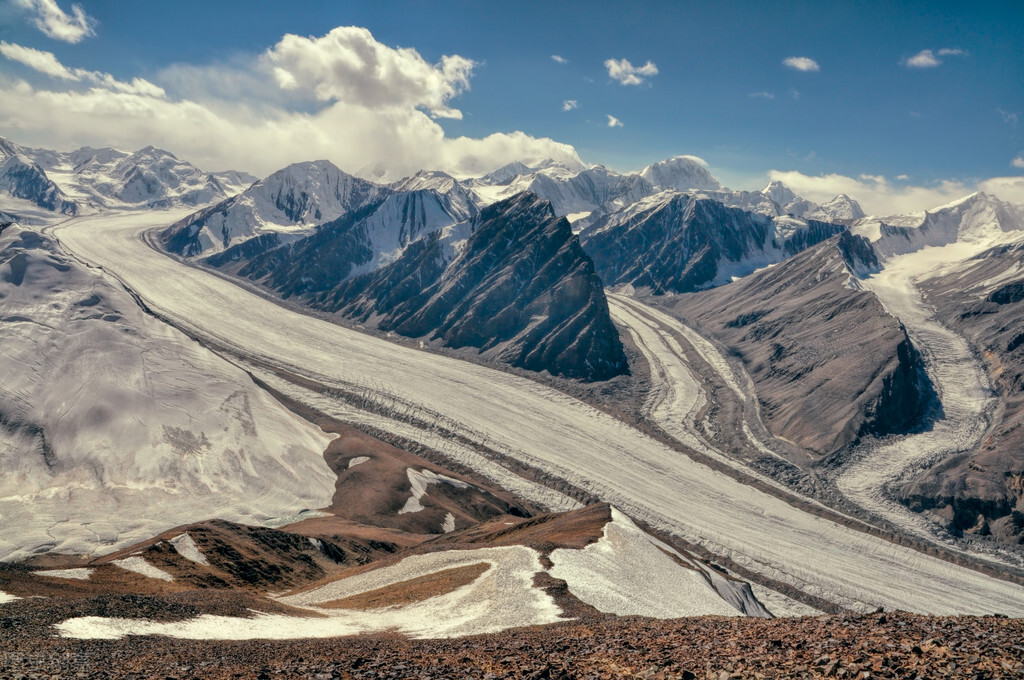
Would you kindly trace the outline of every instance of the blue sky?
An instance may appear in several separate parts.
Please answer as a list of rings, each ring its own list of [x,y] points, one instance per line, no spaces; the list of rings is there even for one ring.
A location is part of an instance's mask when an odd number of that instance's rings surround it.
[[[771,176],[781,177],[806,195],[847,189],[880,209],[925,206],[985,184],[991,178],[1021,178],[1024,160],[1024,2],[899,2],[615,2],[191,2],[162,3],[81,1],[77,15],[68,0],[0,0],[0,109],[0,133],[17,141],[61,148],[82,144],[130,147],[154,143],[212,170],[230,166],[263,174],[286,162],[327,156],[351,172],[377,168],[399,175],[425,165],[468,173],[512,158],[569,153],[625,172],[684,152],[703,157],[721,180],[735,188],[757,188]],[[325,66],[341,50],[367,50],[392,64],[385,76]],[[1005,179],[1000,185],[1015,201],[1021,183]],[[326,36],[338,27],[359,27],[367,31]],[[302,38],[287,44],[286,33]]]

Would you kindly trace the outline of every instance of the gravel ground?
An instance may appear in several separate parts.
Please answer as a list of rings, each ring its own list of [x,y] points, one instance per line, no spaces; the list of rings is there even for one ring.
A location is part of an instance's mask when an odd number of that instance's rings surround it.
[[[126,595],[67,603],[56,599],[11,601],[0,608],[0,678],[135,678],[139,679],[306,678],[325,680],[336,678],[704,678],[719,680],[747,678],[1024,678],[1024,620],[995,617],[927,617],[897,612],[771,620],[705,617],[661,621],[639,618],[602,618],[488,635],[442,640],[411,640],[389,634],[323,640],[239,642],[198,642],[159,638],[130,638],[118,641],[67,640],[54,637],[50,624],[72,614],[97,613],[125,615],[130,610],[165,619],[195,615],[192,603],[168,603]]]

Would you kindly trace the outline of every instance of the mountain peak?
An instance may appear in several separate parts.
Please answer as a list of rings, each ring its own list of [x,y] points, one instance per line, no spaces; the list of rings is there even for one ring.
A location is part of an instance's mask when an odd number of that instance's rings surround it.
[[[656,187],[681,191],[694,190],[705,190],[716,191],[721,189],[721,184],[709,173],[702,160],[694,156],[680,155],[648,165],[639,175]]]

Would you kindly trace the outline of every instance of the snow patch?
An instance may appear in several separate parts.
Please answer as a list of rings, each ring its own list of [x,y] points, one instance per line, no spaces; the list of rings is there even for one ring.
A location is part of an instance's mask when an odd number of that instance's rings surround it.
[[[35,576],[41,576],[66,579],[79,580],[88,580],[94,571],[94,569],[88,568],[71,568],[67,569],[62,569],[40,570],[32,572]]]
[[[603,538],[581,550],[555,549],[549,557],[555,566],[550,570],[551,577],[566,580],[570,592],[581,600],[603,612],[622,616],[639,615],[663,619],[704,615],[737,616],[741,614],[721,598],[699,570],[684,568],[670,558],[641,530],[625,515],[613,508],[612,521],[605,525]]]
[[[23,598],[13,595],[9,594],[3,591],[0,591],[0,604],[11,602]]]
[[[56,626],[60,636],[79,639],[118,639],[128,635],[160,635],[177,638],[230,640],[322,638],[395,630],[414,638],[446,638],[497,632],[510,628],[553,623],[564,620],[560,609],[545,592],[533,586],[534,575],[543,569],[536,551],[521,545],[473,550],[449,551],[408,557],[394,565],[377,569],[331,583],[301,594],[281,598],[280,602],[293,606],[309,608],[324,616],[314,617],[258,614],[251,618],[206,615],[186,621],[165,623],[133,619],[82,617],[70,619]],[[448,569],[470,566],[481,562],[489,564],[490,568],[474,581],[451,592],[414,603],[366,611],[320,608],[316,605],[356,595]]]
[[[412,494],[398,514],[402,514],[418,512],[424,509],[421,500],[426,493],[427,484],[448,484],[461,489],[469,488],[470,484],[446,476],[438,474],[426,469],[418,471],[407,467],[407,475],[412,488]]]
[[[350,469],[356,466],[366,462],[371,459],[367,456],[358,456],[349,460],[347,468]]]
[[[195,563],[205,566],[209,566],[209,561],[192,538],[188,533],[183,533],[169,541],[176,552],[184,558]]]
[[[173,581],[174,577],[170,574],[155,566],[150,564],[143,557],[135,556],[114,560],[111,563],[121,568],[147,577],[167,581]]]
[[[448,511],[442,524],[442,531],[445,533],[449,533],[455,531],[455,519],[454,515]]]

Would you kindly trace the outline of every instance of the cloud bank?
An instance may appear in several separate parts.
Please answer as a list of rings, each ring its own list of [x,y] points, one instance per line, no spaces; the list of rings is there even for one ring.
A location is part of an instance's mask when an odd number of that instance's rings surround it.
[[[19,142],[69,148],[82,145],[113,146],[131,150],[151,144],[159,145],[207,170],[238,169],[266,175],[290,163],[326,157],[348,171],[374,177],[399,177],[423,168],[440,169],[459,175],[487,172],[516,159],[533,163],[549,157],[574,167],[583,167],[572,146],[514,131],[491,134],[481,138],[447,137],[437,118],[458,119],[462,114],[451,102],[469,88],[475,62],[459,55],[448,55],[431,65],[414,49],[383,45],[364,27],[340,27],[319,38],[287,35],[263,53],[228,64],[171,66],[151,81],[137,78],[122,82],[109,74],[65,66],[51,53],[8,43],[0,44],[0,55],[33,70],[26,78],[16,78],[0,70],[0,127]]]

